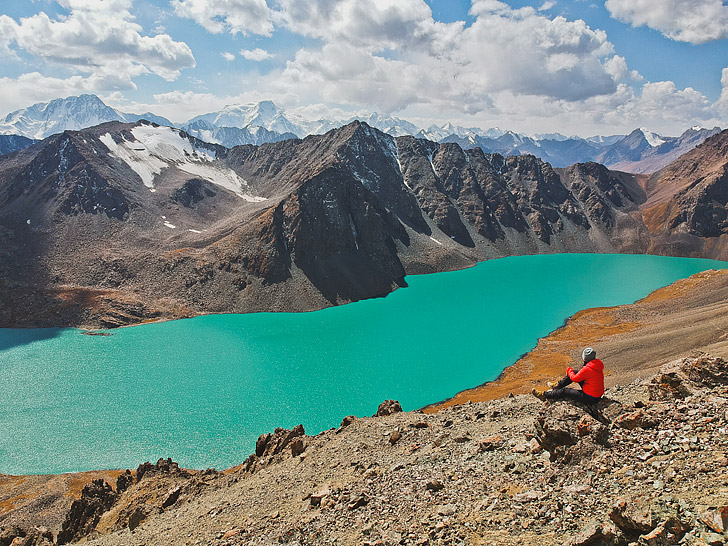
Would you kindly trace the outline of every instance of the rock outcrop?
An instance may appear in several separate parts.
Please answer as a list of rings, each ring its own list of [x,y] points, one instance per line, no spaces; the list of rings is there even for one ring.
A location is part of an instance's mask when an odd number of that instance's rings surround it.
[[[80,499],[74,501],[58,536],[57,541],[59,545],[67,544],[87,535],[94,530],[102,514],[110,509],[116,499],[117,495],[105,481],[99,479],[92,482],[83,488]]]

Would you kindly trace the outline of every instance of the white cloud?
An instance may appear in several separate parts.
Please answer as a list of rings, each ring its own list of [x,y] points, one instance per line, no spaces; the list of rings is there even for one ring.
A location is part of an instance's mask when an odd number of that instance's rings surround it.
[[[381,0],[281,0],[281,19],[291,31],[323,40],[322,46],[299,50],[278,79],[279,89],[296,89],[312,97],[317,93],[329,101],[341,104],[363,104],[389,113],[417,104],[475,112],[491,106],[490,94],[507,91],[520,95],[535,95],[557,100],[579,101],[592,96],[613,93],[621,79],[636,77],[614,59],[613,47],[603,31],[590,29],[582,20],[568,21],[562,17],[551,19],[530,8],[515,9],[495,0],[476,0],[470,9],[475,20],[468,28],[462,23],[445,24],[435,21],[429,8],[422,0],[405,0],[394,3]]]
[[[180,17],[192,19],[210,32],[218,34],[227,31],[233,34],[241,33],[245,35],[252,34],[270,36],[273,30],[273,13],[269,8],[265,0],[170,0],[175,12]]]
[[[3,115],[38,102],[45,102],[56,98],[92,92],[97,92],[101,82],[94,76],[87,78],[80,76],[73,76],[69,78],[61,78],[47,77],[37,72],[23,74],[19,78],[0,77],[0,103],[5,111]]]
[[[591,134],[628,133],[636,127],[646,126],[665,135],[677,135],[687,128],[698,123],[710,126],[722,124],[709,100],[701,93],[691,88],[679,89],[670,81],[645,83],[639,91],[625,83],[619,84],[613,94],[592,97],[583,101],[565,101],[561,100],[539,101],[537,97],[516,96],[510,93],[500,93],[494,97],[494,108],[491,113],[498,117],[496,122],[527,132],[542,132],[552,130],[585,136]]]
[[[222,53],[221,51],[221,55],[226,61],[230,62],[235,60],[235,55],[229,52],[223,51]]]
[[[280,8],[279,17],[289,29],[299,34],[324,39],[329,42],[343,42],[367,47],[378,51],[395,48],[412,42],[429,31],[426,27],[432,23],[431,10],[423,0],[400,0],[393,2],[382,0],[280,0]]]
[[[252,50],[245,50],[247,49],[240,50],[239,54],[247,60],[252,61],[258,62],[274,58],[274,55],[260,48],[257,48]]]
[[[176,79],[183,68],[195,67],[195,59],[189,47],[183,42],[174,41],[167,33],[144,37],[142,27],[134,22],[130,12],[131,0],[58,0],[61,5],[69,10],[69,15],[51,19],[44,11],[22,19],[18,22],[7,16],[0,16],[0,48],[9,49],[13,46],[47,62],[67,67],[74,71],[92,75],[88,81],[95,81],[97,91],[114,87],[122,89],[134,88],[133,78],[142,74],[155,74],[169,81]]]
[[[551,9],[556,6],[556,2],[554,1],[547,1],[542,3],[542,4],[538,9],[538,11],[546,11]]]
[[[605,6],[613,17],[636,27],[646,26],[660,32],[670,39],[696,44],[700,44],[715,40],[728,38],[728,6],[721,0],[606,0]]]
[[[719,115],[724,116],[724,119],[728,119],[728,68],[723,68],[722,72],[721,83],[722,88],[720,97],[715,104],[715,109]]]

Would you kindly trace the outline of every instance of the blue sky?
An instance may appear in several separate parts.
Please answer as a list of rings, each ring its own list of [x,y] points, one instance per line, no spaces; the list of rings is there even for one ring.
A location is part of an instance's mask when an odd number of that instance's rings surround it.
[[[641,125],[664,134],[676,134],[693,125],[728,127],[728,4],[723,0],[510,0],[155,0],[8,0],[0,5],[0,115],[51,98],[94,92],[112,106],[131,112],[152,111],[178,122],[231,104],[270,99],[291,114],[309,118],[344,118],[351,114],[376,111],[408,119],[422,126],[448,122],[485,128],[495,126],[528,133],[557,131],[582,135],[623,133]]]

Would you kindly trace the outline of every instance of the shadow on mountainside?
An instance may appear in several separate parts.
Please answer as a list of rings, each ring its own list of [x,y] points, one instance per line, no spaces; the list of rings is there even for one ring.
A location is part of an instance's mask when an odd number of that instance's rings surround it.
[[[384,271],[372,260],[355,252],[345,251],[338,254],[306,264],[296,264],[321,294],[334,305],[342,301],[356,301],[374,296],[383,296],[389,294],[392,290],[392,277]],[[394,281],[399,287],[407,286],[406,282],[403,277]]]

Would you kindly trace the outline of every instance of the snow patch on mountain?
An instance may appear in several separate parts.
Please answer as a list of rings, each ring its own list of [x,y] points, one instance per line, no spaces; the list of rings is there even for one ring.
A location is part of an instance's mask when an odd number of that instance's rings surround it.
[[[166,168],[173,167],[222,187],[251,202],[260,202],[266,198],[252,195],[244,190],[249,184],[232,170],[214,164],[215,156],[211,151],[196,146],[178,130],[169,127],[146,125],[140,125],[130,130],[135,140],[123,140],[119,143],[115,141],[111,134],[107,133],[98,138],[108,148],[112,155],[125,163],[139,175],[144,185],[153,191],[156,177]]]
[[[648,144],[652,147],[657,147],[666,142],[666,140],[659,135],[644,128],[640,128],[640,130],[644,136],[644,137]]]

